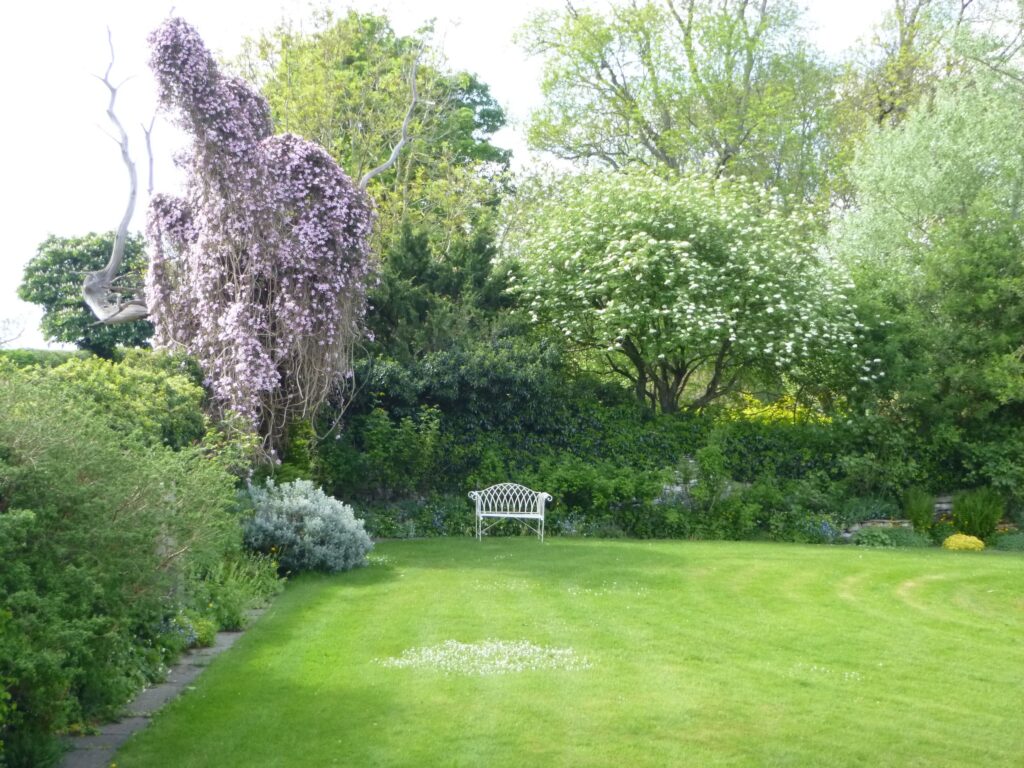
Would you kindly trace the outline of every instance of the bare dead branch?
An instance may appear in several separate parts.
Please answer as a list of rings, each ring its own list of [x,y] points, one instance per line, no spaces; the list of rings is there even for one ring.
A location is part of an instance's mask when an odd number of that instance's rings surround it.
[[[148,127],[144,125],[142,127],[144,133],[148,160],[148,177],[147,194],[151,197],[154,190],[154,159],[151,141],[152,133],[156,118],[155,113]]]
[[[24,326],[16,330],[15,328],[16,322],[11,320],[0,321],[0,348],[17,340],[24,332]]]
[[[390,169],[396,162],[402,149],[408,142],[409,136],[408,131],[418,100],[418,95],[416,79],[419,62],[419,53],[413,61],[410,78],[411,92],[411,101],[407,112],[402,124],[400,140],[393,148],[390,156],[386,162],[363,175],[359,183],[359,188],[365,191],[370,181],[376,176]]]
[[[147,316],[148,310],[144,301],[137,299],[122,301],[120,296],[114,291],[113,284],[123,261],[129,226],[134,213],[137,198],[138,186],[136,166],[130,156],[128,135],[115,112],[115,104],[119,86],[112,85],[110,76],[115,60],[112,33],[108,27],[108,39],[111,55],[110,62],[101,80],[108,90],[110,95],[106,114],[117,131],[122,160],[128,171],[130,187],[128,203],[123,217],[117,230],[110,258],[104,268],[87,274],[83,283],[83,298],[101,324],[113,324],[133,321]]]

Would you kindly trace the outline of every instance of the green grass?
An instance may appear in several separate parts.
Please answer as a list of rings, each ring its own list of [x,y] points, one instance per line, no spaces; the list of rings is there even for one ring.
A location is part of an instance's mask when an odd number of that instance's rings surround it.
[[[370,568],[339,576],[298,578],[249,632],[117,755],[118,768],[173,766],[802,766],[1024,766],[1024,558],[1014,554],[876,550],[750,543],[626,542],[516,539],[445,540],[382,543]],[[447,675],[433,670],[388,668],[375,661],[448,640],[475,642],[490,638],[572,648],[591,662],[591,668],[484,676]]]

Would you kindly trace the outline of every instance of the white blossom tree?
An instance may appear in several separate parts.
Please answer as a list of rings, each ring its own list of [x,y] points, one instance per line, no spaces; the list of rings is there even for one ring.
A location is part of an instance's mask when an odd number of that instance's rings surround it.
[[[815,246],[810,213],[790,210],[779,197],[744,179],[719,179],[693,174],[665,178],[637,172],[587,174],[565,178],[544,191],[522,230],[508,239],[516,289],[536,322],[545,323],[578,349],[600,351],[610,368],[630,380],[638,399],[668,412],[702,408],[757,378],[778,379],[782,374],[817,364],[823,357],[856,351],[857,321],[847,298],[850,282]],[[872,376],[870,363],[862,371]]]

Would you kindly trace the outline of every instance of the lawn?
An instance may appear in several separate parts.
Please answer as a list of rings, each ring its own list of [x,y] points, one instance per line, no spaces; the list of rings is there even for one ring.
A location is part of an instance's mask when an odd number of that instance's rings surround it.
[[[251,630],[117,755],[118,768],[169,766],[862,766],[1024,766],[1024,556],[749,543],[642,542],[509,538],[483,541],[459,539],[380,543],[370,567],[335,577],[298,577]],[[534,645],[505,667],[480,654],[485,641],[526,642]],[[411,666],[395,665],[408,651],[435,648]]]

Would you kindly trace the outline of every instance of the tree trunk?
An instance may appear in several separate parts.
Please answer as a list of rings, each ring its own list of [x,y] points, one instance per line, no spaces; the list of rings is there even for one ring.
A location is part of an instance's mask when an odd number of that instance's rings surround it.
[[[654,377],[654,384],[657,396],[658,406],[663,413],[677,413],[679,409],[679,393],[666,376]]]

